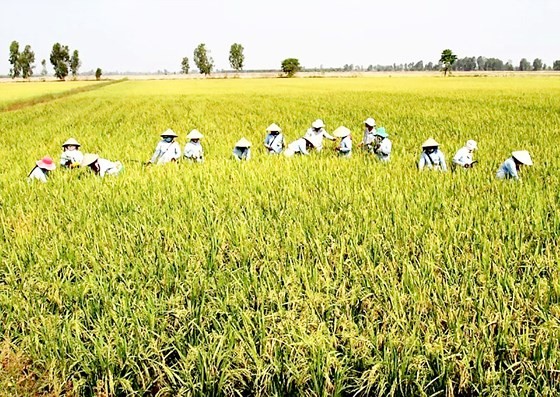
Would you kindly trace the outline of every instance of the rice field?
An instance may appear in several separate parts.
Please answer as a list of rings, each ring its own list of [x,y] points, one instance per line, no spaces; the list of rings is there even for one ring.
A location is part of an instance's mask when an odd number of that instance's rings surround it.
[[[146,395],[169,396],[248,395],[364,396],[369,395],[557,395],[560,391],[560,91],[559,77],[489,78],[385,77],[373,78],[152,81],[127,81],[0,115],[0,367],[0,389],[7,395]],[[328,132],[343,124],[353,131],[354,153],[350,159],[338,158],[327,140],[323,152],[300,158],[269,157],[262,146],[266,126],[273,122],[281,126],[288,143],[300,137],[316,117],[325,120]],[[98,178],[85,169],[55,171],[46,185],[25,180],[37,160],[48,153],[58,162],[62,141],[74,136],[86,151],[124,163],[124,172],[116,177]],[[182,147],[187,133],[195,127],[204,134],[205,162],[145,167],[164,129],[177,131]],[[478,141],[477,167],[467,172],[419,173],[416,168],[422,142],[432,135],[449,160],[468,138]],[[391,163],[382,164],[357,148],[366,117],[374,117],[394,141]],[[528,149],[535,164],[522,170],[520,182],[495,180],[495,172],[512,150]],[[43,93],[49,83],[0,84],[0,102]],[[232,145],[243,135],[253,143],[252,160],[240,164],[231,157]]]

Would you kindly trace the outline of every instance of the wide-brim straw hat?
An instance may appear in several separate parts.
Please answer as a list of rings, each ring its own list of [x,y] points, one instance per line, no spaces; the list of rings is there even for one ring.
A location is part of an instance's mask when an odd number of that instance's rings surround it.
[[[470,150],[476,150],[478,149],[477,144],[477,142],[473,140],[468,140],[465,146]]]
[[[363,122],[367,125],[371,127],[372,127],[376,126],[376,122],[373,118],[369,117],[371,118],[368,118]]]
[[[380,136],[384,138],[387,138],[389,136],[384,127],[381,127],[377,128],[374,135]]]
[[[187,137],[186,138],[191,140],[195,139],[199,139],[203,138],[203,136],[198,130],[194,129],[187,135]]]
[[[177,138],[178,136],[173,130],[169,129],[166,130],[166,131],[159,135],[162,137],[172,137]]]
[[[351,132],[347,127],[343,126],[339,126],[334,132],[333,130],[333,135],[338,138],[342,138],[346,137],[351,134]]]
[[[81,146],[76,139],[72,138],[70,138],[62,144],[62,146],[63,148],[67,146],[77,146],[77,147]]]
[[[81,163],[82,168],[83,167],[91,165],[93,163],[99,159],[99,156],[96,154],[86,153],[88,154],[85,154]]]
[[[530,155],[528,151],[524,150],[520,150],[522,151],[516,151],[512,152],[512,157],[521,163],[529,166],[533,165],[533,163]]]
[[[247,139],[243,137],[235,144],[235,148],[236,147],[248,148],[251,147],[251,142],[247,140]]]
[[[427,139],[422,145],[422,148],[431,147],[439,147],[439,143],[432,138]]]
[[[273,123],[267,127],[266,131],[269,132],[280,132],[282,131],[280,127],[277,124]]]
[[[312,123],[312,127],[315,128],[322,128],[326,125],[324,123],[321,119],[317,119]]]
[[[46,156],[36,162],[36,165],[40,168],[52,171],[56,168],[56,166],[52,158],[48,156]]]

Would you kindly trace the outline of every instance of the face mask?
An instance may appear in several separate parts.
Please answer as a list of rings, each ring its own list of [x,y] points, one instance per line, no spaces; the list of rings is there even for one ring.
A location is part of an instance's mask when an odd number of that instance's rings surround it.
[[[171,137],[165,137],[164,140],[166,143],[171,143],[173,140],[173,138]]]

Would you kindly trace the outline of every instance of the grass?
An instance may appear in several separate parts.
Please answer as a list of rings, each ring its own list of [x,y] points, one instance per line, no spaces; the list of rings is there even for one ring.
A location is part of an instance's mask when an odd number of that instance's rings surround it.
[[[5,114],[0,120],[0,258],[0,332],[18,357],[25,357],[42,393],[92,395],[439,395],[556,395],[560,388],[558,368],[560,332],[559,166],[560,78],[506,78],[326,79],[126,82]],[[307,158],[269,158],[260,147],[267,124],[278,122],[290,141],[302,134],[314,118],[323,117],[331,131],[342,123],[353,130],[355,145],[361,137],[361,122],[371,115],[391,134],[394,150],[391,164],[384,165],[356,150],[351,159],[338,159],[330,149]],[[85,151],[125,163],[125,172],[117,178],[96,179],[85,170],[57,171],[45,186],[24,181],[35,160],[45,154],[57,155],[61,143],[70,136],[78,138]],[[183,138],[193,127],[205,134],[206,162],[143,168],[140,162],[149,158],[161,132],[171,127]],[[479,167],[467,173],[418,173],[415,167],[420,145],[429,135],[441,142],[448,159],[469,138],[479,141]],[[513,149],[529,149],[536,165],[523,171],[521,184],[494,180],[495,170]],[[243,165],[230,158],[232,146],[243,135],[254,143],[254,159]]]

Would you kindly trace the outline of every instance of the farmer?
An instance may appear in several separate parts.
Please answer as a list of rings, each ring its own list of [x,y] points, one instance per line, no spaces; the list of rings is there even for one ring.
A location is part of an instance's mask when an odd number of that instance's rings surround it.
[[[235,159],[239,161],[244,160],[246,161],[250,159],[250,152],[251,142],[247,140],[247,139],[243,137],[236,143],[232,153]]]
[[[374,134],[375,138],[373,146],[373,151],[377,156],[379,160],[383,162],[387,162],[390,160],[390,156],[392,148],[392,142],[388,139],[388,135],[384,127],[381,127],[376,129]]]
[[[108,161],[110,160],[100,158],[97,154],[88,154],[90,153],[84,155],[84,158],[81,164],[83,167],[87,166],[97,175],[103,177],[106,175],[118,175],[122,171],[123,167],[122,163],[118,161],[114,162]]]
[[[284,145],[284,138],[281,132],[282,132],[281,128],[274,123],[268,126],[266,130],[268,133],[264,141],[264,145],[267,150],[269,154],[279,154],[282,152]]]
[[[473,159],[473,152],[478,149],[477,146],[477,142],[473,140],[468,140],[464,147],[460,148],[455,155],[453,159],[453,164],[457,166],[465,168],[465,169],[472,168],[476,163]]]
[[[284,152],[285,157],[291,157],[296,154],[301,155],[310,155],[309,151],[313,149],[313,145],[307,136],[305,136],[289,144],[287,148]]]
[[[48,156],[44,156],[41,160],[36,161],[36,165],[28,175],[28,181],[38,180],[46,184],[49,172],[55,170],[56,166],[52,158]]]
[[[376,123],[374,119],[370,117],[364,121],[365,126],[363,139],[359,146],[361,146],[365,149],[369,151],[373,151],[375,139]]]
[[[74,138],[70,138],[62,144],[63,153],[61,157],[60,165],[64,167],[73,168],[78,167],[83,159],[83,154],[79,149],[80,145]]]
[[[423,170],[424,168],[437,170],[442,171],[447,171],[447,169],[444,155],[439,149],[439,143],[432,138],[430,138],[422,144],[422,151],[418,165],[419,170]]]
[[[322,151],[323,143],[323,138],[328,139],[335,142],[335,137],[332,136],[324,129],[325,125],[321,119],[318,119],[313,122],[311,127],[306,132],[305,136],[313,145],[318,152]]]
[[[176,162],[179,158],[181,153],[181,149],[178,143],[173,140],[178,136],[175,132],[169,129],[161,134],[162,140],[158,144],[152,157],[147,164],[148,165],[153,163],[157,161],[157,164],[160,165],[165,164],[169,162]]]
[[[344,126],[339,126],[333,133],[334,136],[341,139],[340,143],[336,147],[335,149],[341,157],[351,157],[352,145],[351,132],[348,128]]]
[[[200,140],[203,136],[198,130],[194,129],[186,136],[189,141],[185,146],[183,155],[187,159],[192,160],[198,162],[203,162],[203,149]]]
[[[496,176],[499,179],[511,179],[520,180],[518,173],[523,165],[529,166],[533,165],[531,157],[528,151],[524,150],[512,152],[511,157],[504,161],[498,170]]]

